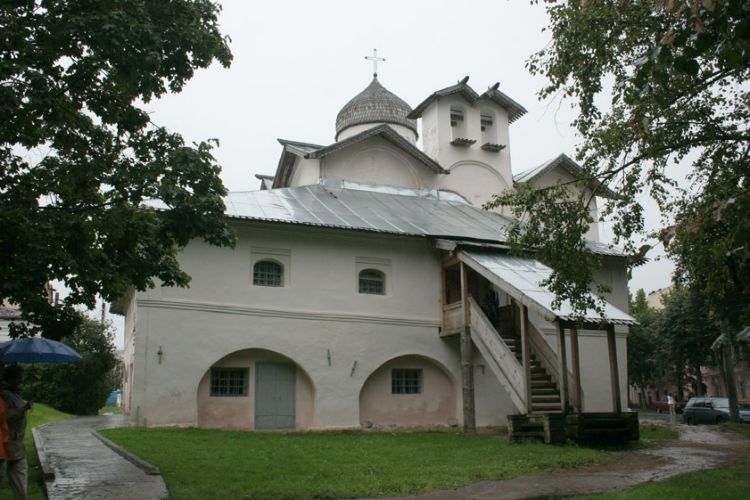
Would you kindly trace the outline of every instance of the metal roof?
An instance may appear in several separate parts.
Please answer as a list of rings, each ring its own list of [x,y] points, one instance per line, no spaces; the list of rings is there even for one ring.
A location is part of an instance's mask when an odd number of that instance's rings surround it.
[[[389,123],[401,125],[413,130],[415,134],[418,134],[416,121],[406,117],[412,111],[410,106],[400,98],[383,87],[375,77],[369,85],[363,91],[353,98],[340,110],[336,120],[336,135],[346,128],[359,124],[378,123]]]
[[[515,256],[497,251],[485,250],[463,250],[458,254],[461,260],[525,305],[535,309],[549,321],[556,319],[575,322],[578,318],[567,300],[561,304],[559,310],[552,307],[556,295],[539,284],[549,277],[553,270],[536,260]],[[587,322],[596,323],[602,321],[610,324],[633,325],[638,324],[635,319],[615,306],[605,301],[603,317],[593,310],[586,311],[583,319]]]
[[[528,183],[550,171],[558,167],[565,169],[571,175],[575,178],[582,177],[584,173],[582,168],[579,164],[563,153],[556,157],[543,163],[536,167],[513,176],[513,182],[519,184]],[[612,199],[617,198],[617,194],[604,184],[594,179],[581,181],[590,184],[591,189],[596,191],[598,195],[604,197]]]
[[[486,211],[460,200],[453,194],[431,189],[418,190],[381,186],[377,189],[333,179],[327,179],[318,184],[298,187],[231,193],[224,198],[227,216],[231,218],[375,232],[412,236],[505,243],[506,232],[512,223],[511,219],[497,213]],[[597,254],[620,256],[624,255],[615,248],[601,243],[589,242],[589,247]],[[147,205],[161,209],[167,208],[160,201],[149,201]]]

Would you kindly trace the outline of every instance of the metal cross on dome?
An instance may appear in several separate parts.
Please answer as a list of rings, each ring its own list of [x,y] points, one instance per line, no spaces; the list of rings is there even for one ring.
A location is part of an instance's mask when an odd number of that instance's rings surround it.
[[[373,76],[377,78],[377,64],[379,61],[384,63],[387,59],[379,57],[377,55],[377,49],[373,49],[373,56],[365,56],[365,59],[373,61]]]

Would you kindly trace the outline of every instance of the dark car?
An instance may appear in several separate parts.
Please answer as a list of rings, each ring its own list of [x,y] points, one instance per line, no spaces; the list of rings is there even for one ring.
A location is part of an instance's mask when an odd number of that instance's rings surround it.
[[[729,419],[729,405],[728,398],[722,397],[693,397],[688,402],[683,412],[683,421],[689,425],[700,424],[716,424]]]

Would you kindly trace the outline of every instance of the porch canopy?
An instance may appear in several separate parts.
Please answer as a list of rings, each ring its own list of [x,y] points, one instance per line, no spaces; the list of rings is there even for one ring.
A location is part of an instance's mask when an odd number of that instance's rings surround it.
[[[498,251],[486,250],[462,249],[456,255],[461,261],[508,294],[518,302],[542,315],[549,322],[559,321],[569,323],[578,320],[569,302],[563,301],[558,309],[552,306],[556,295],[539,284],[553,273],[551,269],[535,259],[520,257]],[[605,300],[604,305],[604,317],[594,310],[587,310],[582,317],[584,325],[598,325],[603,323],[613,325],[635,325],[638,321]]]
[[[525,309],[530,309],[538,313],[546,320],[557,325],[558,333],[557,357],[561,399],[564,413],[569,412],[569,385],[572,385],[573,405],[579,412],[583,411],[578,344],[578,326],[594,330],[606,330],[609,359],[612,402],[612,411],[618,413],[622,411],[614,325],[638,325],[637,320],[608,302],[603,302],[603,315],[592,309],[585,311],[580,319],[568,302],[563,301],[558,308],[552,306],[556,296],[541,284],[552,273],[551,269],[535,259],[513,256],[503,249],[441,240],[437,247],[453,251],[458,260],[510,295],[521,306],[523,317],[522,337],[526,336],[527,324]],[[565,334],[565,328],[570,329],[571,356],[573,373],[572,382],[568,382],[568,373]],[[524,348],[523,361],[524,368],[528,366],[527,354]],[[529,373],[527,368],[526,375],[528,385]],[[522,338],[522,343],[527,344],[526,339]]]

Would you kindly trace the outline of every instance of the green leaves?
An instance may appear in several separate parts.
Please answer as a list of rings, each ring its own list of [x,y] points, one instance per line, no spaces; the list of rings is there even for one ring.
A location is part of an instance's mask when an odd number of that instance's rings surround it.
[[[736,320],[748,317],[750,245],[746,236],[750,231],[750,184],[748,164],[750,147],[750,98],[746,83],[750,77],[750,12],[747,0],[628,1],[610,0],[560,2],[547,1],[552,43],[528,60],[529,71],[546,76],[550,84],[539,92],[541,98],[558,95],[572,99],[580,112],[574,123],[582,139],[576,155],[588,177],[603,182],[620,195],[603,209],[601,217],[611,222],[616,242],[625,245],[631,266],[645,262],[646,254],[632,241],[644,231],[642,199],[650,195],[661,208],[666,224],[678,224],[668,251],[676,259],[679,279],[711,295],[711,309]],[[562,282],[553,284],[563,297],[574,301],[585,286],[587,258],[573,265],[566,259],[582,246],[580,225],[587,213],[585,203],[561,212],[558,196],[522,194],[497,198],[496,203],[512,206],[515,214],[524,214],[531,229],[519,230],[521,244],[553,246],[539,232],[549,230],[561,248],[546,252],[547,263],[553,268],[576,280],[575,289],[566,288]],[[605,90],[613,94],[610,103],[597,98]]]
[[[187,286],[190,278],[180,270],[176,255],[191,239],[200,238],[217,245],[233,244],[233,237],[223,218],[225,189],[219,177],[220,169],[212,155],[213,141],[186,145],[182,137],[152,124],[140,104],[170,91],[179,91],[196,71],[216,61],[227,67],[232,57],[217,24],[218,6],[209,0],[81,2],[52,0],[15,3],[0,10],[0,108],[5,118],[0,124],[0,255],[4,264],[0,270],[0,297],[20,305],[32,329],[15,328],[15,336],[41,329],[46,336],[57,337],[70,332],[79,321],[73,305],[93,306],[98,295],[112,301],[132,287],[142,290],[154,286],[156,278],[166,285]],[[61,281],[71,292],[60,305],[50,304],[47,295],[48,282]],[[160,210],[143,206],[148,199],[161,201]]]

